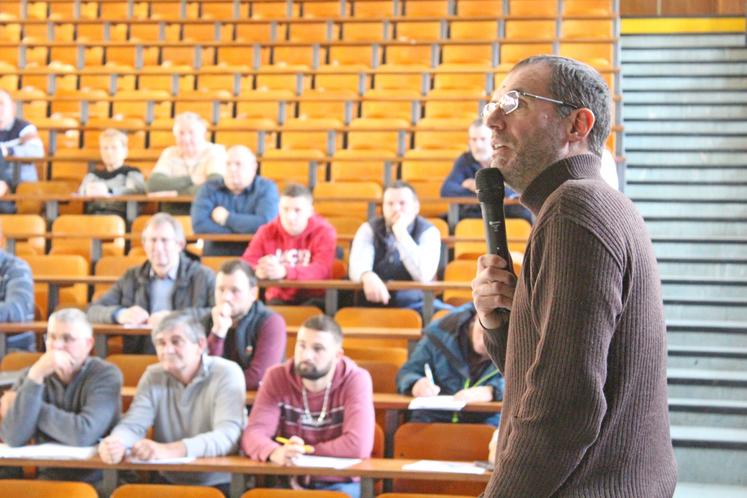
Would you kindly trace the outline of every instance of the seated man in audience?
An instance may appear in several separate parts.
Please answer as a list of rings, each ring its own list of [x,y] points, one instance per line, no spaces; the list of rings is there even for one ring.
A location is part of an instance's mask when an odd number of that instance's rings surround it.
[[[147,191],[152,192],[171,192],[179,194],[193,194],[206,180],[214,178],[222,178],[225,172],[226,158],[226,152],[224,146],[211,143],[206,140],[207,124],[197,113],[186,112],[176,116],[173,128],[176,145],[168,147],[162,152],[147,182]],[[163,210],[176,214],[189,214],[189,204],[181,203],[172,203],[163,205]]]
[[[503,399],[504,380],[489,357],[484,342],[484,330],[476,319],[475,307],[470,302],[428,326],[413,353],[399,371],[397,378],[398,392],[416,397],[442,395],[454,395],[457,399],[469,402],[499,401]],[[500,420],[500,413],[455,412],[423,410],[411,411],[410,420],[420,422],[452,422],[485,423],[497,426]]]
[[[99,137],[101,160],[105,168],[89,172],[83,179],[79,189],[79,194],[87,196],[104,197],[112,195],[143,194],[145,190],[145,183],[143,175],[138,168],[125,165],[124,163],[128,153],[128,138],[126,134],[118,130],[110,128],[103,131]],[[89,214],[115,214],[126,217],[126,202],[111,202],[104,200],[97,200],[87,204],[86,209]]]
[[[282,362],[285,357],[286,337],[286,326],[283,317],[267,308],[258,298],[257,278],[254,272],[248,264],[238,258],[224,263],[217,274],[215,288],[215,304],[211,313],[203,319],[205,330],[209,332],[207,344],[209,354],[223,357],[234,361],[240,365],[244,371],[247,390],[257,390],[267,368]]]
[[[25,261],[0,248],[0,323],[12,323],[33,321],[35,310],[34,282],[30,267]],[[36,351],[36,337],[33,331],[10,335],[6,333],[5,344],[7,350],[17,350]],[[0,226],[0,241],[3,237],[2,230]]]
[[[210,180],[201,186],[194,199],[191,210],[192,227],[195,233],[240,234],[254,234],[260,226],[269,222],[278,215],[278,190],[273,181],[256,175],[257,163],[255,156],[247,147],[239,145],[229,148],[225,176],[221,179]],[[246,242],[220,242],[207,240],[202,254],[209,256],[241,256],[246,248]]]
[[[308,452],[315,455],[345,458],[368,458],[373,448],[374,414],[371,377],[368,372],[343,355],[342,342],[342,330],[334,320],[324,315],[318,315],[307,320],[298,331],[293,360],[269,369],[260,387],[241,441],[241,449],[250,459],[271,462],[281,465],[292,465],[296,457]],[[289,485],[294,489],[315,489],[340,490],[353,497],[360,497],[360,484],[348,478],[298,476],[290,479]]]
[[[148,260],[140,266],[131,268],[101,297],[89,306],[88,318],[95,323],[118,323],[123,325],[155,327],[162,318],[171,311],[188,308],[201,308],[200,313],[208,313],[213,305],[215,276],[213,271],[187,256],[183,251],[185,239],[182,227],[170,214],[158,213],[152,217],[142,234],[142,242]],[[155,350],[150,338],[146,336],[124,336],[124,353],[152,354]]]
[[[242,373],[237,364],[226,359],[205,355],[206,341],[204,330],[193,312],[186,310],[171,313],[153,330],[152,336],[160,363],[148,367],[140,381],[131,406],[107,438],[99,443],[99,454],[104,463],[117,464],[127,456],[137,460],[154,460],[187,457],[216,457],[235,453],[246,421],[245,398],[246,391]],[[227,495],[230,481],[230,473],[204,473],[162,472],[157,481],[164,483],[215,486]],[[146,433],[151,426],[153,439],[146,439]]]
[[[122,374],[115,366],[96,357],[89,356],[94,343],[92,328],[84,313],[77,309],[63,309],[55,312],[49,317],[45,339],[47,351],[30,367],[26,369],[11,390],[5,392],[0,400],[0,435],[5,443],[11,446],[23,446],[35,440],[39,444],[50,442],[73,446],[93,446],[113,428],[120,414],[121,406],[120,390],[122,385]],[[80,480],[93,483],[101,479],[101,472],[96,470],[49,468],[44,467],[39,470],[39,478],[57,480]],[[0,473],[7,477],[13,476],[13,471],[6,469]],[[21,469],[15,469],[15,476],[21,477]]]
[[[26,181],[38,181],[37,167],[32,163],[10,163],[3,159],[8,156],[35,158],[44,156],[45,150],[37,129],[34,125],[16,116],[16,107],[9,93],[4,90],[0,90],[0,198],[15,191],[18,183]],[[10,201],[0,201],[0,213],[16,213],[15,203]]]
[[[314,280],[331,278],[332,268],[336,247],[336,232],[333,226],[321,216],[314,214],[311,193],[305,186],[290,183],[282,192],[279,203],[279,216],[271,222],[259,228],[242,257],[246,261],[251,265],[260,279],[279,280]],[[267,288],[265,296],[268,304],[318,304],[324,295],[322,290],[279,288]]]
[[[385,189],[383,199],[383,216],[372,219],[362,225],[356,233],[351,246],[349,276],[352,281],[363,283],[366,304],[411,308],[420,311],[423,306],[423,292],[418,290],[388,291],[385,282],[389,280],[410,280],[420,282],[430,282],[436,277],[441,251],[440,231],[419,214],[420,205],[414,189],[404,181],[397,181]]]
[[[468,129],[469,150],[457,158],[452,170],[445,180],[441,188],[441,197],[476,197],[475,176],[478,170],[490,166],[493,152],[491,141],[492,133],[482,120],[475,120]],[[528,209],[519,204],[510,204],[504,206],[506,218],[522,218],[532,223],[532,216]],[[481,210],[479,204],[461,205],[459,211],[460,218],[481,218]],[[510,199],[518,198],[518,194],[506,185],[504,199]]]

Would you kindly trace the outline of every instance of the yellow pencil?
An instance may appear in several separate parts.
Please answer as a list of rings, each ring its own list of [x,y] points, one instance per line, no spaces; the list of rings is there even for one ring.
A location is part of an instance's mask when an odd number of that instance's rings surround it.
[[[287,438],[279,436],[275,438],[275,441],[284,445],[288,444],[291,441]],[[308,445],[304,445],[303,447],[304,453],[311,453],[315,450],[312,446]]]

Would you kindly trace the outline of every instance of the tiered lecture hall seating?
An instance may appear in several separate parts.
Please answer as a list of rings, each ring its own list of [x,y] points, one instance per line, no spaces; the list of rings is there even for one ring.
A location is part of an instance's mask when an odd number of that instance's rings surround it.
[[[413,183],[423,199],[423,215],[442,216],[448,205],[437,200],[441,182],[457,156],[466,148],[466,129],[514,62],[531,54],[554,53],[580,58],[597,67],[609,82],[619,103],[617,48],[619,20],[610,0],[405,0],[291,1],[112,0],[28,2],[9,0],[0,5],[0,86],[16,99],[20,113],[38,125],[49,154],[38,165],[43,182],[22,185],[19,209],[27,218],[2,217],[6,232],[34,232],[41,236],[18,242],[15,250],[31,263],[36,276],[58,272],[115,276],[143,259],[137,235],[124,242],[125,227],[117,226],[95,267],[89,244],[44,236],[43,203],[32,199],[35,192],[73,193],[88,169],[98,161],[97,138],[103,128],[113,126],[130,132],[130,160],[148,174],[163,147],[174,144],[171,128],[175,112],[196,111],[209,122],[210,140],[226,145],[247,144],[259,154],[260,173],[283,184],[294,180],[314,188],[317,210],[330,218],[348,242],[360,222],[374,214],[366,200],[380,198],[383,186],[400,177]],[[435,435],[425,437],[409,424],[401,427],[394,444],[395,456],[484,459],[492,428],[476,427],[481,442],[464,447],[465,434],[447,439],[469,455],[423,443],[443,439],[453,427],[435,428]],[[406,360],[406,344],[361,339],[346,341],[347,352],[372,373],[377,391],[393,392],[396,369]],[[350,307],[336,316],[344,326],[408,326],[400,310],[383,310],[360,319]],[[459,486],[430,488],[424,481],[398,481],[395,490],[460,493]],[[275,307],[291,326],[297,326],[317,308]],[[84,306],[90,297],[76,286],[61,289],[62,304]],[[114,356],[131,386],[145,365]],[[447,266],[446,279],[468,280],[469,272],[458,258]],[[82,214],[82,202],[66,201],[61,214]],[[483,251],[460,241],[453,257]],[[48,315],[44,291],[37,289],[40,319]],[[470,298],[464,291],[443,295],[456,304]],[[101,234],[87,219],[73,221],[78,235],[83,226]],[[280,495],[257,489],[244,494],[248,498]],[[466,237],[480,236],[482,225],[464,230]],[[144,220],[136,220],[130,231],[139,234]],[[479,482],[466,490],[472,496],[481,490]],[[613,132],[607,146],[620,146]],[[122,498],[128,490],[122,487],[113,496]],[[447,236],[449,227],[441,221],[442,235]],[[33,493],[24,480],[24,496]],[[64,225],[61,216],[50,229]],[[526,238],[526,226],[516,238]],[[148,496],[142,487],[135,494]],[[77,496],[66,490],[61,496]]]

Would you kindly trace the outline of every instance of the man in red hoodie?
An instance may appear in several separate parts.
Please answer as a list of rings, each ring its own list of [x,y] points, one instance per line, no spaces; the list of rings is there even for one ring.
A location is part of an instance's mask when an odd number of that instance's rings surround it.
[[[241,441],[241,448],[249,458],[260,461],[268,461],[282,465],[293,465],[296,457],[306,453],[322,456],[350,458],[368,458],[372,450],[375,419],[372,395],[372,381],[368,372],[343,355],[342,344],[342,330],[334,320],[324,315],[318,315],[307,320],[299,330],[293,359],[268,370],[261,384]],[[322,489],[343,491],[353,498],[360,497],[360,483],[344,478],[298,476],[290,479],[290,487],[294,489]]]
[[[250,264],[260,279],[281,280],[314,280],[331,278],[332,268],[336,247],[336,231],[322,216],[314,214],[311,192],[302,185],[288,184],[281,194],[279,205],[279,217],[258,229],[242,258]],[[323,291],[318,289],[273,288],[266,289],[265,300],[268,304],[301,304],[323,298]]]

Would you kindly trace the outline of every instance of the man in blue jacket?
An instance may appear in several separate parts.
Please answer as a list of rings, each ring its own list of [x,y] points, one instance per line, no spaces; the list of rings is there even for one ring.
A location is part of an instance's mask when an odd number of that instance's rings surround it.
[[[445,179],[440,191],[441,197],[476,197],[476,190],[475,177],[478,170],[490,166],[493,152],[491,141],[491,130],[480,120],[475,120],[468,129],[468,142],[469,150],[455,160],[452,171]],[[507,218],[522,218],[532,223],[532,216],[528,209],[519,204],[510,204],[503,207]],[[472,205],[461,205],[459,211],[459,218],[481,218],[480,205]],[[510,187],[505,186],[505,198],[509,199],[519,197]]]
[[[226,173],[223,179],[209,180],[202,185],[195,195],[191,209],[192,226],[195,233],[242,234],[254,234],[260,226],[269,222],[277,216],[279,199],[277,187],[271,180],[256,175],[257,163],[255,156],[247,147],[239,145],[228,148],[227,155]],[[206,241],[203,254],[207,256],[241,256],[247,246],[247,242],[224,242]]]
[[[34,320],[35,305],[34,286],[32,273],[28,264],[23,260],[5,251],[0,248],[0,322],[5,323],[25,322]],[[7,350],[22,350],[35,351],[35,334],[30,331],[5,337]],[[0,239],[2,239],[2,230],[0,226]]]
[[[488,356],[483,339],[484,330],[475,318],[474,305],[467,303],[427,327],[414,352],[400,370],[397,377],[397,388],[400,393],[415,396],[453,395],[458,399],[468,402],[502,401],[505,381]],[[411,415],[410,421],[421,422],[446,422],[485,423],[497,426],[500,419],[500,413],[480,413],[425,410],[414,410]]]

